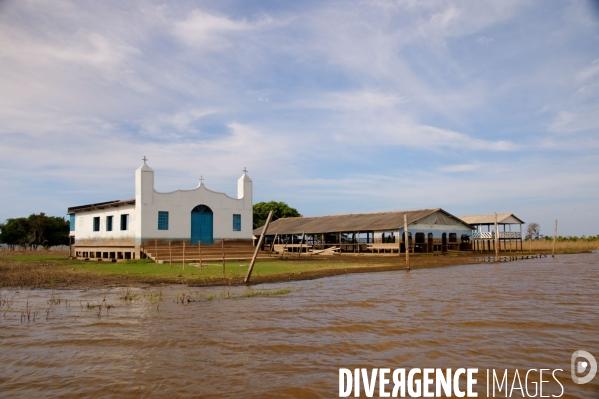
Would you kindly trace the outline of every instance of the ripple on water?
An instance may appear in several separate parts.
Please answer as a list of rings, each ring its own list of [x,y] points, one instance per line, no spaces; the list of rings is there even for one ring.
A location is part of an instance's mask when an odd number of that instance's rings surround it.
[[[207,301],[208,294],[241,293],[246,287],[206,288],[164,287],[160,306],[143,296],[152,290],[132,290],[142,297],[132,302],[121,301],[122,290],[86,291],[12,291],[13,306],[0,321],[1,352],[0,380],[4,397],[156,397],[167,396],[212,397],[336,397],[339,367],[437,367],[520,368],[562,368],[565,391],[571,397],[588,397],[588,392],[599,392],[599,382],[578,386],[568,381],[570,354],[580,348],[599,354],[599,305],[595,298],[599,288],[599,254],[585,254],[514,262],[433,269],[338,276],[311,282],[260,285],[256,288],[292,287],[288,295]],[[36,322],[21,322],[19,317],[28,302],[36,313]],[[182,292],[203,300],[182,305],[174,300]],[[111,309],[97,309],[104,299]]]

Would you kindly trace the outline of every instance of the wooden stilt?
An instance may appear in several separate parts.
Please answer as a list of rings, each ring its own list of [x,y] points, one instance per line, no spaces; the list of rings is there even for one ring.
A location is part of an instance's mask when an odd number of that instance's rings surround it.
[[[198,247],[199,257],[200,270],[202,270],[203,265],[202,264],[202,257],[201,246],[201,242],[199,239],[198,243]]]
[[[245,283],[249,282],[252,273],[256,258],[258,254],[260,247],[265,236],[268,228],[268,226],[272,217],[273,212],[271,209],[268,216],[261,235],[257,246],[256,247],[254,254],[247,272],[246,276],[244,280]]]
[[[183,270],[185,270],[185,250],[186,244],[185,246],[185,241],[183,241],[183,250],[182,255],[183,259],[182,260]]]
[[[169,264],[172,269],[172,254],[171,241],[169,241]]]
[[[155,238],[155,263],[158,263],[158,252],[157,245],[157,241]]]

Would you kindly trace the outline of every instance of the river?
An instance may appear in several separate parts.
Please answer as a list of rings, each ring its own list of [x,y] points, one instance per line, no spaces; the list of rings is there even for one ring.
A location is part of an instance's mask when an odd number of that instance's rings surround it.
[[[555,375],[563,386],[564,398],[599,398],[599,375],[587,385],[575,385],[570,376],[570,357],[575,350],[583,349],[599,357],[599,254],[593,253],[500,263],[417,270],[345,275],[315,280],[253,286],[252,290],[276,290],[289,287],[282,295],[241,297],[246,287],[193,288],[174,286],[162,288],[52,291],[46,290],[1,290],[0,325],[0,397],[57,397],[81,398],[98,397],[138,398],[143,397],[233,397],[258,398],[315,397],[330,398],[339,396],[339,368],[478,368],[478,397],[485,397],[486,369],[509,370],[510,380],[515,369],[563,369]],[[544,394],[560,394],[561,388],[548,373]],[[523,397],[516,390],[512,397]]]

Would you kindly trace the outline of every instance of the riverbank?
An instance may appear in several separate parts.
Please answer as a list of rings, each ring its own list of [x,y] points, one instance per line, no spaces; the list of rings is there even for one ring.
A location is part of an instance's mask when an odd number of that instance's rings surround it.
[[[211,262],[201,265],[187,263],[184,268],[182,264],[155,264],[150,261],[132,261],[121,263],[113,263],[70,260],[64,254],[48,253],[5,253],[0,256],[0,287],[27,288],[80,289],[96,289],[112,287],[139,287],[181,284],[192,286],[241,285],[250,261],[227,261],[223,269],[223,262]],[[256,262],[251,280],[252,284],[306,280],[352,273],[366,273],[406,269],[405,255],[367,255],[342,255],[325,257],[309,257],[266,260]],[[482,263],[490,254],[475,254],[467,252],[440,255],[426,254],[416,254],[410,256],[410,265],[412,270]],[[500,256],[515,256],[515,252],[505,252]]]

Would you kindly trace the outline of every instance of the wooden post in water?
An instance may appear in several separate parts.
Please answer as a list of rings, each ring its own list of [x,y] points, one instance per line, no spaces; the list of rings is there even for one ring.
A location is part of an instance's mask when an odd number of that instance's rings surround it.
[[[404,213],[404,235],[405,239],[406,257],[406,266],[407,270],[410,270],[409,250],[408,230],[407,217],[406,213],[405,215]]]
[[[224,244],[225,240],[224,237],[221,241],[222,251],[222,271],[224,277],[225,275],[225,249]]]
[[[497,218],[497,214],[495,211],[494,215],[495,233],[495,262],[498,262],[499,258],[499,234]]]
[[[182,255],[183,259],[182,263],[183,267],[183,270],[185,270],[185,241],[183,241],[183,251]]]
[[[557,233],[558,221],[556,218],[555,224],[553,240],[552,253],[552,258],[554,258],[555,252],[556,237]]]
[[[169,264],[172,269],[172,256],[171,241],[169,241]]]
[[[252,273],[256,258],[258,254],[259,250],[267,231],[268,226],[272,217],[273,212],[272,209],[269,213],[257,246],[256,247],[255,251],[253,256],[244,281],[245,283],[249,282]]]

